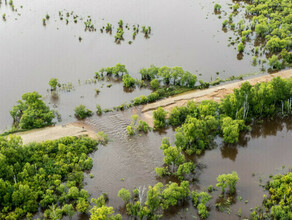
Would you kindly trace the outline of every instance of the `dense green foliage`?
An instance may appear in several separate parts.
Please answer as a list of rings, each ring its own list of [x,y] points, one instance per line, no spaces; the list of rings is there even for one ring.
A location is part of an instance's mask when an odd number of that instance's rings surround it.
[[[142,80],[146,80],[151,81],[155,79],[161,80],[165,85],[174,85],[184,87],[195,88],[195,85],[197,81],[197,76],[187,71],[184,71],[183,68],[179,67],[169,67],[165,66],[161,67],[151,66],[148,68],[144,68],[140,70],[141,78]]]
[[[261,44],[261,48],[268,56],[272,55],[274,56],[273,60],[280,59],[275,66],[273,62],[269,62],[271,67],[275,69],[280,69],[286,66],[291,66],[292,62],[291,58],[292,56],[292,37],[291,33],[292,29],[292,3],[288,0],[254,0],[247,4],[245,8],[245,16],[241,18],[243,19],[238,21],[237,25],[234,25],[232,17],[237,16],[239,7],[244,8],[243,4],[239,4],[239,1],[234,2],[233,11],[229,16],[229,23],[232,30],[241,36],[241,41],[238,45],[238,51],[242,53],[247,39],[253,40]],[[250,38],[251,33],[256,33],[256,38]],[[255,55],[258,53],[258,49],[254,51]],[[214,8],[216,11],[216,4]]]
[[[46,126],[51,125],[53,120],[55,116],[54,114],[45,103],[40,99],[43,97],[36,92],[31,92],[33,93],[26,93],[22,95],[22,100],[19,100],[17,105],[13,107],[10,113],[14,121],[14,127],[22,129],[27,129],[38,128]]]
[[[123,189],[119,190],[118,196],[122,199],[127,202],[126,206],[127,214],[133,217],[138,217],[139,219],[143,219],[143,217],[147,217],[147,219],[157,219],[162,216],[159,214],[163,210],[165,210],[180,203],[184,201],[188,198],[190,194],[189,185],[189,181],[182,181],[179,186],[177,183],[170,183],[164,186],[163,184],[159,182],[154,187],[150,186],[149,185],[145,202],[143,196],[145,189],[135,189],[131,195],[130,191]]]
[[[20,137],[11,136],[10,138],[0,137],[0,219],[19,219],[26,216],[29,217],[32,213],[37,212],[39,207],[43,208],[46,216],[58,215],[60,218],[64,215],[72,215],[76,210],[80,212],[85,212],[89,209],[90,205],[88,200],[89,196],[88,192],[82,189],[84,176],[83,171],[92,169],[92,160],[87,155],[97,149],[97,141],[87,138],[66,137],[55,141],[48,141],[41,143],[32,143],[28,145],[23,145]]]
[[[269,192],[269,196],[264,196],[264,199],[262,207],[257,207],[251,214],[251,219],[292,219],[292,210],[291,206],[292,192],[291,190],[292,186],[292,173],[288,172],[286,175],[278,174],[280,175],[275,175],[271,181],[267,183],[266,188]]]
[[[166,126],[166,117],[167,113],[162,107],[158,107],[158,109],[154,111],[153,111],[154,127],[154,128],[159,129],[157,128],[162,128]]]
[[[194,205],[198,210],[198,213],[203,220],[209,216],[209,213],[207,209],[207,205],[206,205],[208,201],[213,197],[206,192],[204,192],[198,193],[197,191],[193,191],[192,194],[192,198]]]
[[[128,73],[127,69],[126,69],[125,65],[123,65],[119,63],[114,66],[112,67],[101,68],[98,73],[97,71],[96,73],[96,78],[99,79],[103,79],[104,75],[104,73],[108,76],[114,75],[115,76],[119,76],[119,74],[123,75]]]
[[[200,103],[189,102],[186,107],[174,107],[170,113],[169,122],[172,125],[182,127],[177,128],[175,144],[180,147],[188,153],[199,153],[207,147],[213,139],[216,134],[221,133],[225,142],[229,143],[233,143],[237,142],[240,131],[247,129],[245,122],[249,121],[254,118],[265,117],[272,117],[278,114],[281,115],[291,114],[291,109],[292,105],[291,101],[292,95],[292,79],[282,79],[278,77],[269,82],[262,82],[252,86],[247,82],[243,83],[240,89],[235,89],[234,92],[223,98],[219,104],[213,101],[204,101]]]
[[[51,88],[51,90],[56,90],[58,83],[58,79],[56,78],[51,78],[49,82],[50,83],[48,83]]]
[[[165,166],[163,167],[157,167],[155,170],[157,174],[161,177],[167,175],[171,175],[176,176],[181,180],[185,178],[185,176],[189,174],[194,171],[195,167],[194,163],[192,162],[186,162],[185,156],[181,153],[182,149],[175,146],[171,146],[168,138],[164,137],[162,141],[162,144],[160,148],[163,150]]]
[[[128,74],[124,74],[122,78],[124,87],[128,88],[129,87],[134,87],[136,82],[136,80]]]
[[[106,200],[102,194],[99,198],[95,199],[91,199],[91,203],[95,204],[95,205],[91,210],[90,208],[91,217],[90,215],[90,220],[121,220],[122,218],[120,214],[114,215],[114,212],[113,207],[109,207],[105,205],[106,201]]]
[[[92,111],[86,108],[86,106],[82,105],[78,105],[80,106],[75,107],[74,112],[75,112],[75,116],[79,119],[86,119],[84,118],[89,117],[93,115]]]
[[[235,193],[237,181],[239,180],[238,174],[234,171],[230,174],[223,174],[218,176],[217,178],[217,182],[216,186],[221,188],[222,193],[226,193],[225,192],[226,187],[229,187],[229,191],[231,194]]]

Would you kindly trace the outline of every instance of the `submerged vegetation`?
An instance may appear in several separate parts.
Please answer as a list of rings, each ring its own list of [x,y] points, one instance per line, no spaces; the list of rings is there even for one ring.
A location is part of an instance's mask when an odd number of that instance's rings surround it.
[[[263,203],[261,207],[256,207],[255,210],[251,214],[252,219],[292,219],[291,200],[292,195],[291,191],[292,173],[288,172],[286,175],[284,174],[275,175],[264,187],[270,192],[268,196],[264,195]]]
[[[269,82],[263,82],[252,86],[247,82],[243,83],[239,89],[234,89],[234,93],[230,94],[223,98],[219,104],[213,101],[204,101],[199,104],[194,102],[189,102],[186,107],[176,107],[172,109],[169,115],[168,123],[174,126],[181,126],[176,129],[175,140],[176,146],[184,150],[189,154],[195,153],[200,155],[203,150],[208,148],[216,135],[221,134],[225,143],[237,143],[240,131],[247,130],[246,123],[258,118],[273,117],[277,115],[290,115],[292,105],[291,101],[292,79],[283,79],[278,77]],[[154,121],[156,117],[153,112]]]
[[[224,21],[223,24],[224,28],[230,27],[241,40],[238,44],[238,52],[243,53],[247,40],[252,42],[256,45],[260,45],[261,47],[253,46],[252,52],[256,55],[260,52],[266,55],[269,60],[270,67],[277,70],[281,69],[292,64],[292,55],[291,48],[292,50],[291,22],[292,6],[290,1],[284,0],[280,1],[268,0],[258,0],[250,2],[238,1],[233,3],[233,10],[229,16],[229,21]],[[239,8],[245,11],[240,20],[237,17]],[[216,3],[214,7],[215,12],[220,11],[221,6]],[[233,18],[238,20],[237,26],[233,22]]]

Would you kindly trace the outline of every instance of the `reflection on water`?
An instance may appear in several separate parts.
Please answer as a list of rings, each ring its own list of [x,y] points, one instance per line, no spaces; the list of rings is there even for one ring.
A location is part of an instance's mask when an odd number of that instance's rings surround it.
[[[240,178],[237,187],[237,192],[236,196],[232,197],[232,206],[230,206],[232,214],[222,213],[214,207],[219,200],[225,205],[227,198],[218,199],[220,192],[216,191],[212,193],[210,219],[237,219],[236,214],[240,207],[242,210],[242,216],[248,217],[250,208],[261,204],[262,198],[264,191],[259,185],[259,177],[263,178],[263,182],[267,181],[270,174],[276,174],[280,172],[286,172],[291,164],[292,149],[290,144],[292,140],[291,131],[292,118],[278,118],[274,120],[267,120],[261,124],[253,125],[251,131],[246,134],[241,136],[239,143],[235,145],[231,145],[223,144],[219,136],[215,141],[219,144],[217,148],[205,152],[199,156],[188,156],[187,158],[193,160],[196,164],[197,173],[196,178],[190,179],[191,183],[190,188],[194,190],[206,190],[209,185],[215,186],[217,176],[223,173],[230,173],[235,170]],[[127,111],[110,113],[100,117],[94,117],[85,121],[85,123],[97,130],[102,130],[109,134],[111,141],[106,147],[100,147],[99,150],[92,155],[94,163],[91,173],[95,176],[92,180],[88,175],[85,180],[86,184],[85,188],[90,192],[93,197],[97,197],[104,192],[108,193],[110,199],[108,204],[125,214],[124,204],[117,196],[119,189],[123,188],[134,189],[135,187],[153,185],[160,181],[167,184],[168,178],[158,178],[155,173],[154,168],[163,165],[163,152],[159,149],[163,136],[169,136],[173,142],[174,131],[170,128],[163,133],[154,132],[150,132],[146,135],[129,137],[126,132],[126,126],[131,122],[130,118],[131,114],[139,113],[139,108],[135,108]],[[164,219],[192,219],[192,216],[197,216],[196,211],[193,207],[190,201],[181,206],[175,207],[165,212]],[[242,197],[242,201],[238,201],[238,196]],[[283,164],[287,168],[282,170]],[[246,205],[244,200],[249,200]]]
[[[49,88],[48,81],[52,78],[58,78],[61,83],[82,81],[93,77],[95,72],[104,67],[112,66],[118,63],[125,64],[130,74],[137,78],[139,68],[148,67],[152,64],[159,66],[181,66],[186,70],[198,75],[200,79],[208,81],[217,77],[224,78],[258,71],[260,67],[254,67],[249,64],[253,56],[245,54],[243,60],[238,61],[236,57],[237,51],[231,47],[227,47],[228,41],[234,34],[230,32],[225,33],[221,30],[222,24],[222,19],[218,19],[218,15],[213,14],[214,2],[202,0],[187,0],[183,2],[179,0],[149,0],[145,1],[139,0],[101,0],[97,1],[93,0],[80,1],[64,0],[60,1],[56,0],[18,0],[13,3],[19,12],[12,12],[8,5],[2,4],[0,11],[1,15],[6,12],[6,22],[0,22],[0,64],[1,68],[0,75],[0,130],[10,127],[12,122],[9,111],[23,93],[36,90],[43,95],[47,95],[45,91]],[[125,43],[116,46],[111,37],[104,33],[96,32],[84,32],[84,26],[83,22],[65,24],[59,17],[59,11],[71,11],[83,17],[91,16],[98,31],[107,22],[115,24],[121,19],[130,24],[150,25],[154,33],[150,39],[145,40],[141,33],[132,45]],[[79,97],[74,96],[74,100],[65,94],[60,98],[59,102],[69,106],[76,106],[84,102],[104,105],[119,105],[129,99],[122,98],[122,89],[111,88],[111,93],[101,94],[96,99],[94,91],[85,90]],[[222,5],[222,9],[229,11],[228,0],[219,0],[218,3]],[[45,27],[41,23],[47,13],[51,16]],[[64,112],[63,119],[71,115],[73,110],[68,108]],[[121,103],[112,103],[112,99],[120,99]],[[124,38],[129,39],[133,36],[128,36],[126,32]],[[78,41],[78,36],[82,36],[82,42]],[[84,95],[84,99],[79,98]]]

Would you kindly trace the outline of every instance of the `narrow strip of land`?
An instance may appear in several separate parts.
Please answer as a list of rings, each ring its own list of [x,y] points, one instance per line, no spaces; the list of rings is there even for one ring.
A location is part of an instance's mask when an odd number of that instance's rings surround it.
[[[157,109],[158,107],[162,107],[166,111],[170,112],[173,107],[178,106],[182,106],[186,105],[188,101],[192,100],[198,102],[205,100],[212,100],[218,102],[226,95],[232,93],[235,88],[240,88],[241,84],[248,81],[251,85],[255,85],[256,83],[263,82],[267,82],[278,76],[282,78],[288,78],[292,77],[292,69],[289,70],[281,71],[277,73],[262,76],[232,83],[216,86],[208,89],[200,90],[196,90],[185,93],[172,97],[167,98],[156,102],[145,105],[142,110],[142,116],[146,121],[149,125],[153,125],[152,111]]]
[[[14,135],[20,136],[23,140],[23,144],[26,144],[32,142],[42,142],[48,140],[55,140],[63,137],[70,136],[74,136],[78,137],[83,136],[87,136],[93,138],[97,138],[96,133],[85,125],[81,123],[70,123],[72,124],[54,126],[38,129],[34,129],[29,131],[16,133]]]

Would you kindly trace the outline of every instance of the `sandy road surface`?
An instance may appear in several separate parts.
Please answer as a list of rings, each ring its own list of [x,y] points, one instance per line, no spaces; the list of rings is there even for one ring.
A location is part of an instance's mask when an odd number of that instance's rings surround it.
[[[205,100],[209,100],[218,101],[226,95],[232,93],[234,88],[240,88],[241,84],[247,81],[252,85],[254,85],[259,82],[266,82],[270,81],[274,78],[279,76],[283,78],[288,78],[292,77],[292,69],[287,70],[272,74],[249,79],[227,84],[216,86],[208,89],[202,90],[196,90],[185,93],[172,97],[167,98],[156,102],[145,105],[142,110],[142,115],[144,120],[151,126],[153,126],[152,112],[160,106],[164,108],[168,113],[173,107],[178,106],[185,106],[188,101],[192,100],[198,102]]]
[[[13,135],[21,136],[22,139],[24,144],[26,144],[32,142],[42,142],[48,140],[55,140],[63,137],[70,136],[87,136],[92,138],[96,138],[96,132],[95,132],[81,123],[70,123],[72,124],[53,126],[39,129],[35,129],[28,131],[24,132],[16,133]]]

